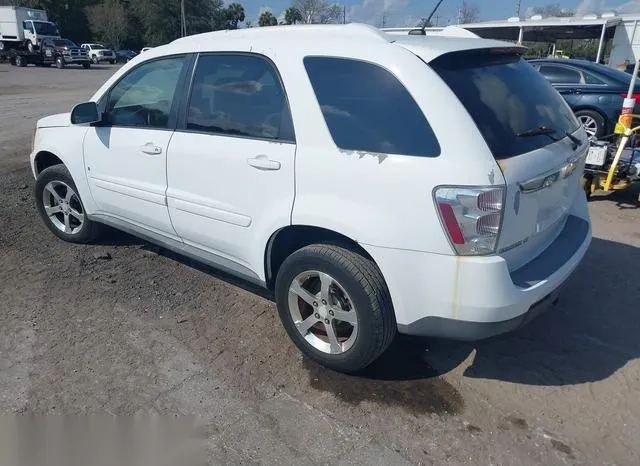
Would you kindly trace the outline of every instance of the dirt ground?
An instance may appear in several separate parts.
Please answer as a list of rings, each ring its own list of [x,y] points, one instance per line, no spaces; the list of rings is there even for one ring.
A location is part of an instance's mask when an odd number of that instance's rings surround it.
[[[46,230],[36,215],[27,158],[36,118],[69,109],[72,104],[86,99],[115,69],[106,65],[91,70],[19,69],[0,64],[0,413],[79,413],[195,415],[205,427],[207,451],[213,464],[640,464],[640,209],[632,196],[596,196],[590,205],[595,237],[587,258],[567,286],[557,307],[515,333],[472,344],[399,338],[380,361],[357,377],[331,373],[302,358],[281,327],[270,297],[230,278],[116,231],[94,246],[65,245]]]

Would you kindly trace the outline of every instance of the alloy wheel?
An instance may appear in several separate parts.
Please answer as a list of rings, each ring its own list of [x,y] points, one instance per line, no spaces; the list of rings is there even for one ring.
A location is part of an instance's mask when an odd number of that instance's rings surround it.
[[[351,299],[346,291],[333,277],[326,273],[317,271],[306,271],[296,276],[289,287],[289,310],[295,326],[306,341],[317,350],[329,354],[342,354],[349,350],[356,340],[358,333],[358,322],[356,310]]]
[[[598,129],[598,124],[596,120],[588,115],[580,115],[578,118],[579,121],[583,126],[585,130],[589,137],[595,137],[597,133]]]
[[[50,222],[60,231],[66,234],[74,235],[80,232],[85,222],[85,214],[79,197],[75,191],[67,184],[61,181],[51,181],[45,187],[43,193],[43,203],[45,212]]]

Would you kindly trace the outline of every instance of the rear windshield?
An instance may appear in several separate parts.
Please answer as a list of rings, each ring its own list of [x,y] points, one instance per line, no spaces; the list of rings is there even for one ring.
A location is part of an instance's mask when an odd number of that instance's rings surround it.
[[[429,64],[450,87],[465,107],[481,132],[496,159],[504,159],[536,150],[565,137],[579,128],[579,124],[567,104],[548,82],[534,68],[515,53],[493,53],[489,51],[472,50],[443,55]],[[540,127],[553,128],[556,132],[531,136],[531,132]]]

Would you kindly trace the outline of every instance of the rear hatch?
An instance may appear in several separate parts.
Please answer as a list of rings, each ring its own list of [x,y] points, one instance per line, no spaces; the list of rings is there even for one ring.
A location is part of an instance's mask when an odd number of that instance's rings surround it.
[[[507,262],[510,270],[515,270],[538,256],[561,232],[576,195],[582,195],[579,185],[587,145],[586,135],[566,103],[547,81],[530,65],[522,59],[515,48],[480,49],[448,53],[432,60],[429,64],[450,87],[471,116],[488,145],[503,173],[506,185],[502,220],[496,250]]]

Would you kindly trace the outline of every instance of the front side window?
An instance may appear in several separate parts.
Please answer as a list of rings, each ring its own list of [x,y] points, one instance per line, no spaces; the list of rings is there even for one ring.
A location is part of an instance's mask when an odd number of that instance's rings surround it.
[[[182,70],[185,65],[185,57],[171,57],[146,63],[129,72],[110,92],[106,108],[106,121],[113,126],[142,127],[164,129],[168,128],[169,119],[176,89]]]
[[[262,57],[250,55],[217,54],[201,56],[198,60],[188,107],[186,126],[186,130],[233,136],[257,138],[292,142],[294,140],[290,114],[286,97],[278,76],[272,64]]]
[[[388,154],[434,157],[440,155],[440,146],[432,129],[416,102],[401,82],[391,73],[378,65],[358,60],[333,57],[308,56],[304,60],[304,64],[328,128],[335,143],[340,149]]]
[[[32,33],[34,33],[34,29],[32,23],[28,22],[29,21],[24,21],[23,24],[23,29]]]

